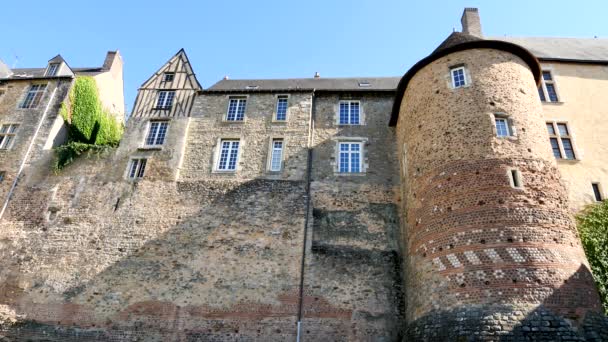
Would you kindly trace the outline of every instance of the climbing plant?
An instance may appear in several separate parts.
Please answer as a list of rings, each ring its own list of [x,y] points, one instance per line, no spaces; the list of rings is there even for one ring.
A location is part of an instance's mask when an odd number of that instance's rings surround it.
[[[54,167],[57,172],[71,163],[75,158],[86,152],[97,152],[105,150],[101,147],[114,147],[118,145],[123,133],[123,128],[113,115],[104,109],[99,98],[99,93],[95,79],[87,76],[77,77],[67,99],[61,106],[60,113],[68,125],[68,143],[55,149],[56,157]]]
[[[594,205],[589,206],[576,216],[578,228],[583,246],[599,291],[605,313],[608,314],[608,200]]]

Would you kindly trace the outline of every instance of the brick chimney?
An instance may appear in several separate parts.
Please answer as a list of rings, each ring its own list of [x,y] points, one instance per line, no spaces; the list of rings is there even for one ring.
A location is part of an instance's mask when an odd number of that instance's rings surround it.
[[[461,20],[462,28],[462,32],[468,34],[479,37],[483,37],[480,19],[479,12],[477,8],[465,8]]]

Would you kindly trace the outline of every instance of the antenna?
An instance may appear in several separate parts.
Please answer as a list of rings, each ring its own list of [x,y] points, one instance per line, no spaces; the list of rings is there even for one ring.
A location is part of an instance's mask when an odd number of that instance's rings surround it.
[[[15,53],[15,59],[11,67],[11,69],[17,68],[16,67],[17,65],[19,60],[19,56]]]

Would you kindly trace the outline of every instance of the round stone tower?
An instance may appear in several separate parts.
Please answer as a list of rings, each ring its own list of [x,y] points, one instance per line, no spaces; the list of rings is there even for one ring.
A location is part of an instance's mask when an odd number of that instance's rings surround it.
[[[421,341],[514,340],[559,340],[571,337],[591,339],[601,311],[599,299],[567,202],[568,195],[562,183],[551,149],[537,89],[540,73],[539,61],[524,48],[507,42],[487,40],[455,31],[437,50],[414,66],[400,81],[391,122],[397,130],[402,178],[402,197],[404,205],[403,233],[405,256],[407,340]]]

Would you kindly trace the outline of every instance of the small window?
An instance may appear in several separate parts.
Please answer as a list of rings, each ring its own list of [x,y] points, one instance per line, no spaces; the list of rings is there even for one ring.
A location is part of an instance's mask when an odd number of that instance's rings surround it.
[[[357,173],[362,172],[362,143],[358,142],[339,142],[339,173]]]
[[[467,85],[465,73],[465,68],[463,67],[457,67],[450,69],[453,89],[454,88],[458,88],[463,87]]]
[[[6,174],[6,172],[4,171],[0,171],[0,183],[4,181]]]
[[[576,157],[572,141],[571,131],[566,123],[552,122],[547,122],[546,125],[548,131],[550,142],[554,156],[558,159],[562,159],[575,160]]]
[[[170,109],[172,106],[173,101],[175,96],[175,91],[159,91],[156,106],[157,109]]]
[[[522,183],[521,174],[519,170],[514,169],[510,169],[509,171],[510,183],[513,188],[521,188],[523,187]]]
[[[273,139],[272,141],[272,145],[270,165],[270,171],[277,172],[277,171],[281,171],[282,167],[283,150],[284,144],[282,139]]]
[[[56,76],[59,67],[59,63],[53,63],[49,65],[46,72],[46,76]]]
[[[541,84],[538,89],[540,98],[542,102],[559,102],[555,82],[553,77],[551,71],[546,71],[542,71],[542,79]]]
[[[222,171],[235,171],[236,169],[239,150],[240,140],[221,140],[220,145],[220,154],[218,159],[217,170]]]
[[[255,85],[249,85],[245,87],[245,89],[250,90],[255,90],[259,88],[259,86]]]
[[[10,149],[15,139],[16,133],[17,130],[19,125],[15,124],[4,124],[0,126],[0,149]]]
[[[243,121],[245,113],[246,105],[246,98],[229,98],[229,104],[226,119],[228,121]]]
[[[595,200],[598,202],[603,201],[602,195],[600,189],[599,183],[592,183],[592,187],[594,194]]]
[[[30,87],[23,101],[20,106],[20,108],[28,109],[29,108],[36,108],[39,104],[46,88],[46,84],[34,84],[30,86]]]
[[[362,81],[358,83],[359,87],[371,87],[371,83],[370,83],[367,81]]]
[[[275,120],[278,121],[286,121],[287,112],[288,106],[288,97],[286,96],[280,96],[277,98],[276,115]]]
[[[165,82],[172,82],[174,79],[175,73],[171,72],[167,72],[163,74],[163,78],[162,81]]]
[[[510,125],[510,121],[507,116],[498,114],[495,114],[494,117],[496,131],[496,135],[499,137],[505,137],[512,136],[512,129]]]
[[[143,178],[147,161],[148,160],[144,158],[140,158],[138,159],[131,159],[130,166],[129,164],[128,178],[131,179],[139,179]]]
[[[360,101],[340,101],[339,106],[339,125],[360,125]]]
[[[151,121],[149,127],[148,135],[147,135],[145,143],[148,146],[158,146],[163,145],[166,135],[168,127],[168,121]]]

